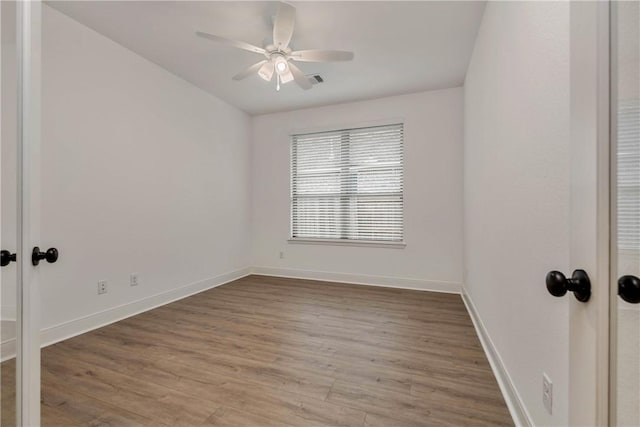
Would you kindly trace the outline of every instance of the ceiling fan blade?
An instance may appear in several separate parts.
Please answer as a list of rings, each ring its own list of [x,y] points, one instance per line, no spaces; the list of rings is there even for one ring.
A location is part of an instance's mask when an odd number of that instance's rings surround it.
[[[280,49],[285,49],[289,44],[291,40],[294,28],[295,20],[295,8],[288,4],[281,2],[279,5],[278,11],[274,21],[273,32],[273,44]]]
[[[293,52],[289,55],[290,59],[302,62],[325,62],[348,61],[352,60],[354,57],[354,53],[347,51],[325,50],[303,50]]]
[[[264,60],[250,66],[244,70],[235,75],[232,79],[235,80],[240,80],[244,79],[253,74],[259,73],[258,72],[264,64],[268,62],[267,60]]]
[[[295,81],[302,89],[307,90],[312,88],[312,84],[309,80],[299,68],[295,65],[289,62],[288,67]]]
[[[265,55],[266,53],[265,49],[255,46],[245,42],[227,39],[222,37],[203,32],[196,31],[196,35],[200,37],[231,46],[253,52]]]

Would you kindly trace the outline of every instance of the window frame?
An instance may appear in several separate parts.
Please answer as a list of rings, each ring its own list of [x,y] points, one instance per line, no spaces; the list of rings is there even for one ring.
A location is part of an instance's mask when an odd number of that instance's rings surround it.
[[[317,245],[352,246],[395,248],[402,249],[406,247],[406,221],[405,217],[406,197],[406,150],[405,146],[406,134],[406,124],[404,118],[391,119],[347,124],[329,127],[329,126],[316,128],[296,129],[289,132],[289,206],[289,232],[287,242],[291,244],[308,244]],[[346,239],[316,238],[310,237],[293,237],[294,221],[293,190],[294,190],[293,162],[294,150],[294,137],[301,135],[314,133],[346,131],[367,128],[386,126],[391,126],[393,125],[401,125],[403,130],[401,145],[402,159],[402,175],[403,179],[401,208],[402,210],[402,219],[401,223],[402,233],[402,241]]]

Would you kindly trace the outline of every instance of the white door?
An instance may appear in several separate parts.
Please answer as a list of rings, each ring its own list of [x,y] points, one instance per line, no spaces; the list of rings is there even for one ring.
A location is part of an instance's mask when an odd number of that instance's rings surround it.
[[[608,366],[609,267],[609,170],[609,2],[572,2],[570,6],[570,106],[571,128],[570,169],[570,262],[571,268],[585,270],[589,276],[591,284],[591,298],[586,302],[581,302],[570,296],[569,371],[569,418],[571,426],[607,426],[608,408]]]
[[[38,270],[32,263],[32,249],[37,245],[39,234],[38,202],[39,196],[40,93],[40,1],[19,1],[15,2],[2,2],[2,122],[2,220],[3,224],[2,249],[8,251],[2,254],[7,262],[2,271],[2,307],[11,311],[2,317],[3,334],[2,341],[2,410],[0,417],[2,426],[38,426],[40,422],[40,335],[39,318],[40,308]]]
[[[0,370],[1,374],[0,387],[2,402],[0,413],[0,425],[5,426],[15,426],[16,366],[15,356],[16,350],[17,286],[16,263],[12,261],[17,246],[16,225],[16,183],[17,85],[15,3],[1,2],[0,7],[1,52],[0,65],[1,86],[0,90],[1,102],[0,113],[1,149],[0,181],[1,187],[0,241],[2,252],[2,266],[0,270],[0,351],[1,361]]]
[[[17,200],[18,204],[17,224],[18,244],[17,248],[18,284],[18,319],[17,373],[20,379],[17,390],[18,400],[17,425],[32,426],[40,426],[40,296],[38,274],[38,268],[32,264],[33,249],[39,245],[40,223],[39,211],[40,197],[39,190],[40,172],[39,157],[40,153],[41,55],[41,2],[37,1],[18,1],[17,8],[18,74],[19,78],[18,91],[18,150],[17,154],[18,178]]]
[[[610,419],[612,425],[627,426],[640,426],[640,184],[640,2],[620,2],[611,4],[611,83],[612,168],[611,287],[611,374]]]
[[[587,303],[571,298],[569,355],[570,367],[570,424],[577,426],[640,426],[640,310],[636,302],[640,300],[640,216],[640,4],[636,2],[571,2],[571,261],[572,267],[586,270],[591,278],[592,294]]]

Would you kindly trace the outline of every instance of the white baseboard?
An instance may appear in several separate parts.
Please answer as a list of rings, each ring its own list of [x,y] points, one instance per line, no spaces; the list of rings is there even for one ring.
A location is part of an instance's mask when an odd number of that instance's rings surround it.
[[[246,267],[241,269],[189,284],[167,291],[83,317],[75,319],[50,327],[41,330],[41,346],[44,347],[87,332],[152,309],[224,284],[251,274],[251,267]],[[15,338],[1,343],[0,361],[15,357]]]
[[[286,269],[270,267],[256,266],[252,268],[252,274],[280,277],[315,280],[364,285],[405,289],[427,291],[450,293],[460,293],[462,286],[460,283],[450,282],[381,276],[317,271],[293,269]]]
[[[0,362],[14,358],[16,354],[16,339],[10,339],[0,344],[1,349],[0,351],[1,353]]]
[[[509,375],[496,347],[493,343],[481,319],[473,302],[463,286],[461,294],[464,302],[488,359],[515,425],[519,427],[531,427],[535,425],[524,404],[514,384]]]

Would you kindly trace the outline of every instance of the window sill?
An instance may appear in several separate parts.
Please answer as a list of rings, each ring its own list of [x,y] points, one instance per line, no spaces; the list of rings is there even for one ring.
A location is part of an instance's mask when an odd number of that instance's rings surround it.
[[[401,249],[406,247],[405,242],[391,242],[375,241],[357,240],[335,239],[324,239],[302,238],[290,238],[287,243],[298,244],[312,244],[323,245],[346,246],[374,247],[395,248]]]

